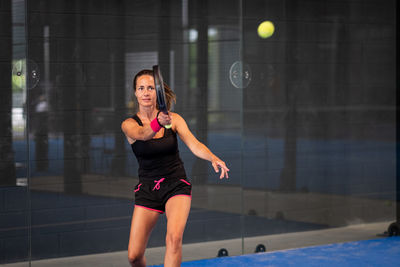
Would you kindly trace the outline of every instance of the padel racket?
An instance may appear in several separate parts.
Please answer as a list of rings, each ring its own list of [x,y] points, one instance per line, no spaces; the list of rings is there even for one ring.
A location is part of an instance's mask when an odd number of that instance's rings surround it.
[[[156,90],[157,97],[157,101],[159,108],[163,113],[168,114],[167,104],[166,99],[164,86],[163,77],[162,77],[160,69],[158,65],[154,65],[153,68],[153,73]],[[165,125],[164,127],[168,129],[169,128],[173,125],[169,124],[171,125]]]

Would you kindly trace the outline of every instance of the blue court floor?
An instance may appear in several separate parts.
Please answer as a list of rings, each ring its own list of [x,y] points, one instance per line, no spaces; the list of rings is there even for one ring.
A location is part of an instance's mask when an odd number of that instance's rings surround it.
[[[248,255],[201,260],[182,263],[182,267],[194,267],[207,266],[230,267],[242,266],[251,267],[278,266],[338,266],[342,267],[347,266],[400,266],[400,237],[385,238],[370,240],[335,244],[303,248],[272,252],[268,252]]]

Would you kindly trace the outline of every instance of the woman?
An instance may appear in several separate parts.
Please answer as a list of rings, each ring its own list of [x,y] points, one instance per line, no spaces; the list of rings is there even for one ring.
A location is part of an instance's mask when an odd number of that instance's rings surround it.
[[[157,105],[157,98],[152,70],[143,70],[136,75],[133,82],[134,92],[139,106],[137,114],[123,122],[121,127],[139,163],[139,182],[135,189],[135,206],[132,218],[131,228],[128,251],[128,255],[131,266],[146,266],[146,261],[144,253],[150,234],[160,214],[165,212],[167,220],[166,249],[164,261],[164,266],[181,266],[182,239],[191,204],[191,186],[187,179],[179,154],[177,144],[177,134],[181,139],[197,157],[210,161],[216,172],[220,172],[220,179],[228,176],[228,169],[223,161],[216,156],[203,144],[194,137],[183,118],[176,113],[170,112],[166,114],[159,112]],[[175,95],[169,87],[165,85],[168,110],[175,99]],[[167,129],[165,125],[173,125]]]

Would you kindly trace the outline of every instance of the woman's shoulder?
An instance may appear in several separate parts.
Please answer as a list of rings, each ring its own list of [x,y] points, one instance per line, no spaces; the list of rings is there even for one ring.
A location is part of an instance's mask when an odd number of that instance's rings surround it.
[[[135,121],[133,118],[134,117],[127,117],[129,118],[125,118],[122,122],[121,124],[124,125],[129,124]]]
[[[140,119],[137,115],[138,114],[135,114],[127,118],[122,122],[121,126],[122,128],[131,126],[133,124],[138,124],[142,126],[142,123]]]
[[[173,118],[182,119],[184,118],[180,115],[178,113],[169,111],[169,113]]]
[[[172,120],[176,122],[176,123],[180,123],[185,121],[183,117],[179,114],[174,112],[169,112],[169,113],[172,118]]]
[[[121,129],[123,130],[130,126],[133,122],[133,119],[131,118],[127,118],[123,121],[122,121],[121,125]]]
[[[172,119],[172,127],[175,132],[179,132],[179,129],[185,128],[187,124],[186,123],[185,119],[179,114],[174,112],[170,112]]]

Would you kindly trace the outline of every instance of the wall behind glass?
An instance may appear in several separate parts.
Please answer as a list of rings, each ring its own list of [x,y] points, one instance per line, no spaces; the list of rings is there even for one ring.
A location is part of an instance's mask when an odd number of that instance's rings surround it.
[[[396,32],[395,1],[272,1],[243,1],[243,59],[251,68],[253,78],[249,86],[243,90],[244,134],[244,213],[270,219],[271,227],[254,225],[250,220],[245,222],[245,235],[292,232],[372,222],[395,220],[396,153],[395,116],[396,109],[395,44]],[[257,27],[264,20],[271,20],[275,26],[275,34],[265,39],[257,35]]]
[[[21,152],[15,155],[15,162],[26,166],[29,188],[23,186],[22,211],[18,211],[23,219],[22,232],[14,235],[14,251],[24,251],[11,259],[2,258],[1,261],[50,258],[115,251],[127,249],[131,216],[133,209],[133,187],[138,182],[136,161],[120,129],[121,122],[135,112],[132,87],[132,80],[135,73],[145,68],[149,69],[156,64],[160,65],[166,82],[176,91],[178,101],[175,108],[186,120],[197,137],[231,165],[231,179],[240,184],[240,162],[241,92],[231,85],[227,74],[231,64],[239,59],[240,39],[239,2],[175,1],[62,1],[33,0],[19,2],[28,12],[21,12],[23,21],[27,20],[28,30],[19,32],[26,38],[28,55],[20,58],[35,70],[38,79],[28,81],[28,90],[24,92],[27,97],[21,104],[25,113],[22,125],[29,127],[24,146],[16,141],[4,139],[6,144]],[[183,242],[189,243],[241,237],[240,222],[241,203],[240,198],[240,186],[229,190],[219,190],[226,182],[220,181],[208,164],[195,158],[184,145],[180,144],[181,154],[189,177],[194,184],[192,211]],[[166,221],[162,217],[153,233],[148,247],[164,246]],[[15,203],[18,194],[2,193],[9,203]],[[236,254],[241,253],[241,240],[227,244],[235,248]],[[229,212],[220,212],[228,203],[234,203],[235,209]],[[4,56],[5,67],[9,69],[11,59]],[[5,235],[0,244],[12,244]],[[11,184],[15,185],[15,174],[10,173]],[[10,107],[3,111],[10,120]],[[9,223],[16,223],[15,218],[9,216]],[[11,33],[4,31],[4,38],[9,38]],[[216,252],[201,257],[215,257]],[[10,7],[2,6],[6,11],[10,14]],[[7,235],[14,230],[6,228]],[[11,127],[3,128],[10,133]],[[13,167],[14,160],[8,161]],[[224,16],[220,15],[223,7]],[[4,133],[5,138],[11,134]]]

